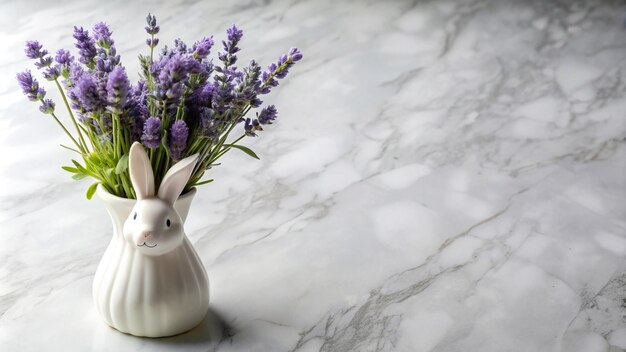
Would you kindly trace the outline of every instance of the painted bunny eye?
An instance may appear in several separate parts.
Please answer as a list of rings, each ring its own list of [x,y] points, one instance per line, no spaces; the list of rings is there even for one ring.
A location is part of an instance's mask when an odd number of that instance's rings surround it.
[[[167,219],[166,223],[167,227],[170,227],[171,223],[169,219]]]
[[[133,220],[136,220],[137,216],[137,214],[135,211],[133,218]]]

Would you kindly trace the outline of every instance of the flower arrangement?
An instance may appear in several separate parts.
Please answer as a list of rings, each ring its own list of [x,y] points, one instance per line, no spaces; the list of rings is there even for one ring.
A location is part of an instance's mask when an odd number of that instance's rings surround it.
[[[51,115],[72,142],[72,146],[61,145],[81,155],[82,161],[72,160],[73,166],[62,166],[78,180],[91,176],[98,181],[87,189],[87,199],[91,198],[99,183],[112,195],[134,199],[136,195],[129,179],[128,156],[131,144],[139,140],[146,149],[154,172],[156,188],[171,165],[187,156],[198,154],[199,160],[183,192],[213,180],[203,178],[206,171],[217,164],[217,160],[231,149],[238,149],[258,159],[253,151],[238,143],[246,136],[254,136],[277,118],[277,110],[272,104],[264,107],[252,118],[246,116],[251,110],[260,108],[263,102],[258,98],[270,92],[302,56],[298,48],[292,48],[264,70],[254,59],[241,70],[235,66],[243,33],[235,24],[227,30],[227,36],[218,55],[218,64],[208,58],[214,43],[213,37],[205,37],[189,46],[178,38],[170,49],[167,45],[155,56],[155,49],[159,43],[159,28],[155,16],[148,14],[146,30],[149,36],[146,41],[151,54],[139,56],[141,66],[140,79],[134,84],[130,83],[126,70],[121,64],[109,26],[103,22],[97,23],[91,33],[81,27],[74,27],[74,37],[78,51],[77,61],[67,50],[59,49],[53,59],[38,41],[27,41],[25,51],[26,55],[42,73],[44,78],[54,83],[59,90],[72,125],[65,125],[57,115],[55,102],[45,97],[46,93],[29,69],[16,75],[24,94],[32,101],[39,102],[41,112]],[[235,127],[243,123],[243,133],[235,139],[229,138]]]

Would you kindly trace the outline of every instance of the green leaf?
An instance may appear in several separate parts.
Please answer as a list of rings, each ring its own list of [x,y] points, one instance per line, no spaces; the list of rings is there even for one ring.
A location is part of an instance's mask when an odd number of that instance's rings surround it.
[[[86,194],[87,199],[90,200],[93,196],[96,191],[97,187],[99,183],[100,182],[95,182],[97,183],[94,183],[87,189]]]
[[[87,175],[82,173],[77,173],[72,176],[73,179],[77,180],[81,180],[87,177]]]
[[[72,159],[72,161],[78,170],[83,173],[87,175],[88,173],[88,171],[79,163],[76,160]]]
[[[64,148],[72,151],[82,155],[82,153],[75,149],[62,144],[59,145]]]
[[[193,187],[209,183],[214,181],[214,179],[211,179],[207,180],[195,183],[193,186]]]
[[[260,158],[250,149],[246,147],[241,145],[231,144],[225,144],[225,146],[226,146],[238,149],[244,152],[250,156],[256,159],[260,160]]]
[[[115,169],[115,173],[118,174],[118,175],[123,173],[128,167],[128,154],[124,154],[119,160]]]
[[[71,173],[80,173],[80,171],[76,168],[75,168],[68,166],[62,166],[62,169]]]

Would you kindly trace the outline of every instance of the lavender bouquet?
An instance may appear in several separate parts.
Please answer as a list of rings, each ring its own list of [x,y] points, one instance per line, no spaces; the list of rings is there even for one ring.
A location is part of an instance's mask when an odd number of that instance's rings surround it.
[[[264,71],[254,59],[241,70],[235,66],[243,32],[234,25],[227,30],[227,38],[221,42],[223,48],[217,55],[219,61],[215,64],[208,56],[214,45],[213,37],[205,37],[189,46],[177,38],[171,48],[166,46],[156,56],[159,28],[155,17],[149,14],[145,28],[150,37],[145,40],[151,54],[139,56],[141,66],[140,79],[132,85],[116,51],[111,29],[103,22],[95,24],[91,34],[81,27],[74,27],[74,37],[78,51],[77,61],[67,50],[59,49],[53,59],[38,41],[27,41],[25,50],[26,55],[42,73],[44,78],[54,83],[59,90],[71,123],[69,127],[58,117],[53,100],[45,98],[46,92],[29,70],[17,74],[17,79],[24,93],[31,101],[39,102],[41,112],[51,115],[71,140],[72,145],[63,147],[80,154],[82,161],[72,160],[73,166],[62,166],[77,180],[92,176],[97,181],[87,189],[87,198],[91,198],[99,183],[113,195],[132,199],[136,198],[128,172],[128,155],[131,144],[139,140],[147,149],[154,173],[157,188],[168,169],[181,158],[198,153],[199,160],[184,190],[214,181],[203,177],[206,171],[217,164],[217,160],[232,148],[238,149],[257,159],[257,154],[239,143],[246,136],[256,136],[263,126],[271,123],[277,118],[277,109],[271,104],[257,111],[255,118],[245,117],[251,110],[261,108],[262,102],[259,97],[270,92],[303,55],[294,47]],[[229,138],[235,127],[243,123],[243,133],[235,139]]]

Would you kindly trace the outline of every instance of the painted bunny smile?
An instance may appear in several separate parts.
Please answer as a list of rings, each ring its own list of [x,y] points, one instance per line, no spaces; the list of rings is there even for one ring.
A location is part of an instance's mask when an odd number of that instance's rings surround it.
[[[147,244],[145,241],[144,243],[140,245],[138,244],[136,245],[140,247],[143,246],[150,248],[153,248],[157,246],[157,244],[151,245],[153,246],[147,245]]]

